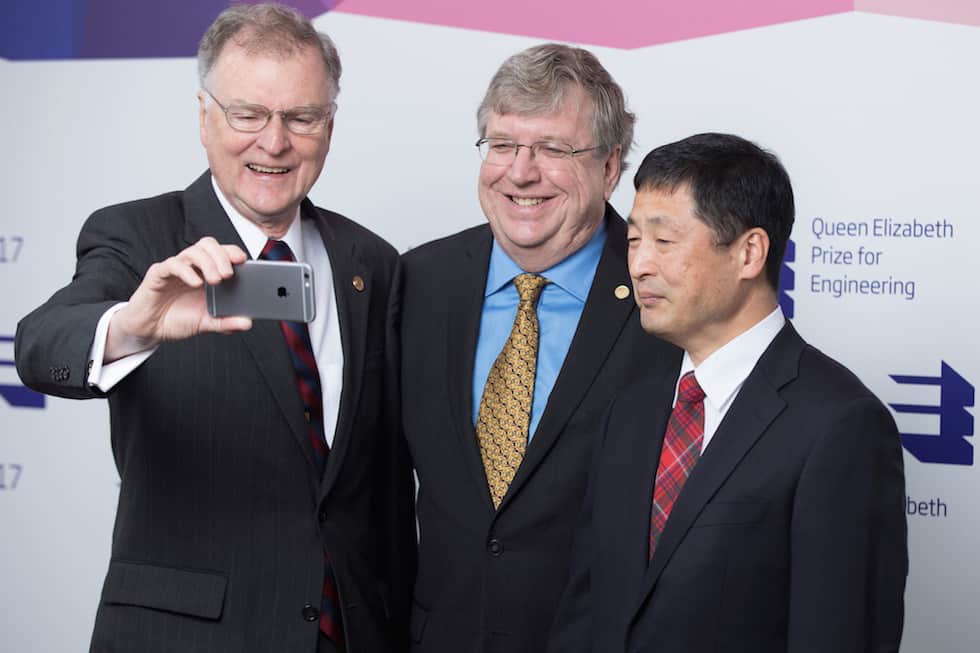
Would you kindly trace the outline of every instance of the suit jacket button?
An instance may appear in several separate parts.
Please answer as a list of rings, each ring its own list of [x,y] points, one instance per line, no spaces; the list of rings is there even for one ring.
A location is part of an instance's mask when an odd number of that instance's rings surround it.
[[[327,520],[327,513],[326,509],[321,509],[318,514],[318,519],[321,524]]]
[[[499,557],[503,551],[503,547],[499,540],[495,539],[491,539],[488,544],[488,550],[491,555],[495,557]]]
[[[308,622],[313,622],[318,620],[319,616],[319,610],[311,604],[306,604],[303,608],[302,613],[303,619]]]

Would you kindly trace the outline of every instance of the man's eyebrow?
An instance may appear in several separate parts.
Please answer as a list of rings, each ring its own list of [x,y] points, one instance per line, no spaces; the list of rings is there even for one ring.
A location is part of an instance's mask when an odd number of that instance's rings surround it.
[[[639,223],[652,224],[666,224],[672,222],[671,218],[669,216],[658,214],[651,216],[645,216],[641,218],[635,218],[632,214],[628,216],[627,221],[628,226],[639,226]]]
[[[282,110],[288,112],[297,111],[309,111],[311,110],[324,111],[328,110],[329,105],[314,104],[303,104],[289,107]],[[243,99],[233,99],[229,101],[228,106],[250,107],[262,108],[273,112],[277,111],[270,108],[260,103]]]
[[[563,137],[551,135],[543,135],[534,138],[532,142],[535,143],[551,142],[558,143],[567,144],[567,139]],[[517,142],[517,139],[508,133],[502,132],[495,132],[487,131],[484,137],[487,138],[505,140],[513,142]]]

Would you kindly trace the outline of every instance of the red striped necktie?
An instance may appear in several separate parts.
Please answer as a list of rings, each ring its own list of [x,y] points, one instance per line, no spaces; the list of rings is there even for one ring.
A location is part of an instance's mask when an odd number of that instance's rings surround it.
[[[661,534],[673,507],[685,483],[700,455],[704,429],[704,393],[691,370],[682,377],[679,384],[677,401],[670,416],[664,439],[655,481],[649,536],[649,557],[652,558]]]
[[[320,379],[307,324],[302,322],[280,321],[280,326],[288,347],[295,373],[297,387],[303,403],[308,432],[319,476],[322,481],[329,449],[326,443],[323,416],[323,406]],[[324,548],[325,569],[319,615],[319,627],[342,652],[345,643],[341,615],[338,589],[329,554]],[[258,258],[271,261],[295,261],[293,254],[285,241],[269,239]]]

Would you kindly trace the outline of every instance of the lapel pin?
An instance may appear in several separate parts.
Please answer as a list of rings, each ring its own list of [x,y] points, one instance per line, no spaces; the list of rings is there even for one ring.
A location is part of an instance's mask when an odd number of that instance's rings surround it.
[[[356,291],[361,292],[365,289],[365,284],[363,279],[360,275],[355,275],[352,280],[352,284]]]
[[[620,300],[626,299],[630,294],[630,288],[625,285],[619,285],[615,288],[614,293],[615,297]]]

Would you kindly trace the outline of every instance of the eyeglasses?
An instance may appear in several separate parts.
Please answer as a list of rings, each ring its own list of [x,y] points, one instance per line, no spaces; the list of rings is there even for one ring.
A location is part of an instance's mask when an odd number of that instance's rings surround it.
[[[520,148],[528,148],[532,159],[541,167],[552,169],[563,167],[569,159],[579,154],[599,149],[601,146],[577,149],[565,143],[550,141],[541,141],[528,145],[517,143],[508,139],[496,138],[481,138],[475,144],[483,161],[490,165],[509,166],[515,161]]]
[[[232,104],[225,107],[208,89],[203,89],[223,112],[230,127],[238,132],[255,133],[264,129],[269,122],[273,114],[281,116],[284,126],[291,132],[298,135],[311,135],[321,133],[332,114],[334,106],[327,110],[316,107],[304,107],[287,110],[271,110],[264,106],[253,104]]]

